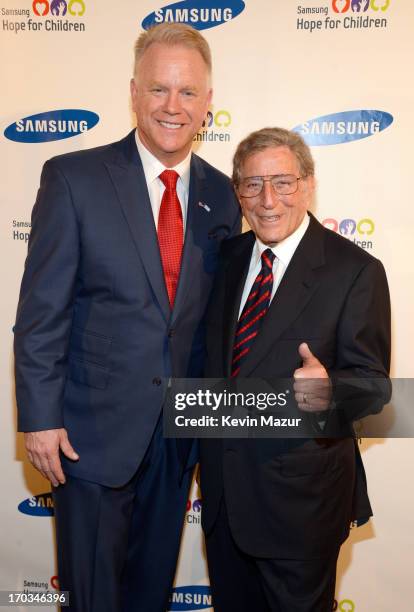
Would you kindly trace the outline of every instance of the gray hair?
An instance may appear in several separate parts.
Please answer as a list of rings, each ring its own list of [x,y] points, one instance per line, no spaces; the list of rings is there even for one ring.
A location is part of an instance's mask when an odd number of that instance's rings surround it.
[[[233,158],[233,173],[232,177],[233,183],[236,187],[239,185],[241,177],[241,168],[247,158],[256,153],[271,148],[279,147],[283,146],[288,147],[295,156],[298,162],[301,176],[305,177],[314,175],[315,168],[314,161],[311,154],[310,149],[301,136],[295,132],[281,128],[276,127],[274,128],[266,128],[250,133],[244,140],[239,143]]]

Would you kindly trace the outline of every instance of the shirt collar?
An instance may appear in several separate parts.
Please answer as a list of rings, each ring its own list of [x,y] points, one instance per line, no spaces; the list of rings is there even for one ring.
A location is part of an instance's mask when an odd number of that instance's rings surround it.
[[[277,259],[282,262],[286,269],[300,242],[304,235],[309,225],[309,215],[305,214],[303,219],[300,225],[293,233],[273,247],[270,247],[261,242],[256,236],[255,251],[256,264],[258,262],[262,254],[267,248],[271,248]]]
[[[138,151],[141,159],[146,180],[148,185],[155,181],[166,168],[145,146],[140,139],[138,133],[138,129],[135,132],[135,138]],[[183,161],[169,169],[175,170],[178,174],[187,193],[189,190],[190,174],[191,150]]]

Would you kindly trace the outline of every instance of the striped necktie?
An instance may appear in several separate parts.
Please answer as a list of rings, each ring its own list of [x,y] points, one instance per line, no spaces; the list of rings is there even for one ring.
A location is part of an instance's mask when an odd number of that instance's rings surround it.
[[[231,376],[236,377],[240,371],[241,365],[244,359],[249,352],[259,331],[261,323],[269,307],[273,284],[273,263],[275,256],[271,249],[266,249],[261,256],[262,267],[251,289],[238,322],[233,349],[232,369]]]

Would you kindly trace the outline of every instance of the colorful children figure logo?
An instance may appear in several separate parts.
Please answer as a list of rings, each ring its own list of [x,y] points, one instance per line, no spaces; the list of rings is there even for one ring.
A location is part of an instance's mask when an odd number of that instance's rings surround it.
[[[366,12],[370,8],[374,11],[386,11],[390,4],[390,0],[332,0],[332,8],[335,13],[346,13],[350,8],[354,12]]]
[[[388,8],[390,4],[390,0],[383,0],[381,4],[379,6],[377,0],[371,0],[370,4],[372,9],[375,11],[381,10],[382,11],[386,11]]]
[[[340,223],[339,227],[339,231],[341,235],[348,237],[352,236],[355,232],[356,228],[356,224],[355,220],[351,219],[345,219]]]
[[[86,8],[85,3],[81,0],[72,0],[69,2],[68,9],[70,14],[74,16],[83,16],[85,12]]]
[[[355,12],[363,12],[367,11],[368,8],[370,3],[370,0],[352,0],[351,7],[352,11]]]
[[[332,2],[332,6],[333,10],[337,13],[343,13],[347,12],[350,6],[351,2],[351,0],[333,0]]]
[[[354,219],[348,218],[344,219],[338,223],[338,221],[334,218],[325,218],[322,222],[323,226],[348,238],[352,237],[356,232],[361,235],[370,235],[374,233],[375,228],[375,224],[373,220],[369,218],[362,218],[357,223]]]
[[[67,11],[67,4],[65,0],[53,0],[50,6],[50,11],[52,15],[57,16],[65,16]]]
[[[228,127],[231,123],[231,114],[226,110],[221,109],[214,113],[210,109],[207,113],[207,115],[202,125],[203,128],[209,128],[213,126],[213,121],[217,127]]]
[[[50,3],[46,0],[34,0],[32,4],[32,8],[35,15],[39,16],[46,16],[49,12],[56,17],[64,17],[68,11],[73,16],[81,16],[85,13],[86,7],[84,0],[71,0],[67,3],[66,0],[54,0]]]
[[[46,0],[34,0],[32,5],[33,11],[37,16],[44,16],[48,14],[49,12],[49,2]]]

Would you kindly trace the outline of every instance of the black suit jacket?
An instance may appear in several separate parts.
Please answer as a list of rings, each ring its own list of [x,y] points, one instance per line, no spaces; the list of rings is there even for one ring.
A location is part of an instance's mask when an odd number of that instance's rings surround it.
[[[30,431],[66,427],[72,444],[81,457],[77,463],[64,459],[64,469],[68,474],[110,486],[121,486],[133,476],[149,444],[163,405],[166,379],[171,376],[189,377],[200,376],[205,361],[204,315],[215,273],[221,241],[239,232],[240,216],[229,179],[195,154],[191,159],[189,197],[182,265],[174,306],[171,312],[163,275],[156,229],[141,161],[132,131],[126,138],[106,146],[59,156],[45,163],[32,219],[32,229],[15,326],[16,388],[19,431]],[[182,440],[178,442],[181,461],[185,467],[190,450],[191,441]]]
[[[348,438],[329,445],[290,439],[201,440],[201,481],[203,497],[203,526],[207,534],[212,530],[224,493],[232,534],[244,552],[260,557],[309,558],[328,554],[346,538],[351,520],[371,515],[362,462],[355,440]],[[322,227],[311,214],[309,226],[287,269],[251,350],[241,367],[239,377],[288,378],[302,365],[298,350],[299,343],[306,342],[333,379],[344,377],[388,377],[390,354],[390,312],[388,286],[382,263],[344,238]],[[232,239],[223,245],[220,265],[208,314],[206,376],[219,378],[230,376],[232,349],[241,297],[255,239],[253,231]]]

